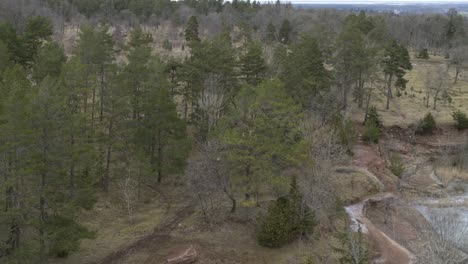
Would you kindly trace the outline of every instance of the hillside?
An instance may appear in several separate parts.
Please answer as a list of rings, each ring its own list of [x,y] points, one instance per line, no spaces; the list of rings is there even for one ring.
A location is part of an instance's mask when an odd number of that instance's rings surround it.
[[[467,262],[468,168],[467,150],[468,108],[468,19],[453,6],[445,12],[411,11],[399,13],[327,8],[299,8],[289,3],[262,3],[257,1],[81,0],[0,1],[0,242],[0,263],[113,263],[322,264],[459,264]]]

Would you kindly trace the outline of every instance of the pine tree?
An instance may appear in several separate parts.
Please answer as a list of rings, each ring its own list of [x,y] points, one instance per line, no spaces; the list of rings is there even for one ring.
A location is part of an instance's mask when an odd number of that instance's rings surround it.
[[[255,86],[259,84],[263,78],[265,74],[267,66],[264,57],[263,59],[263,54],[261,46],[257,43],[248,43],[246,48],[246,52],[242,55],[240,59],[241,69],[241,73],[248,84]]]
[[[47,18],[39,16],[32,16],[34,17],[29,17],[26,21],[24,32],[21,38],[21,52],[19,55],[19,63],[26,67],[30,67],[33,61],[42,42],[45,41],[50,40],[53,33],[53,27],[51,22]]]
[[[291,24],[289,20],[285,19],[282,23],[279,30],[278,37],[279,41],[284,44],[289,44],[291,40],[292,28]]]
[[[393,96],[392,95],[392,89],[393,77],[397,76],[397,83],[401,87],[406,84],[406,80],[402,79],[407,70],[411,70],[412,66],[410,60],[409,54],[406,48],[400,45],[394,40],[392,43],[385,48],[383,61],[382,62],[383,70],[387,77],[387,100],[386,109],[389,109],[390,100]]]
[[[324,67],[324,60],[316,39],[309,37],[305,37],[291,47],[291,53],[284,59],[283,73],[281,74],[281,78],[294,99],[305,107],[309,107],[313,103],[313,99],[318,97],[321,92],[328,90],[331,80],[330,72]]]
[[[33,69],[33,77],[36,82],[39,83],[47,76],[56,78],[61,74],[62,66],[66,60],[66,55],[65,57],[64,51],[58,44],[54,43],[48,43],[39,49],[38,55],[37,55]]]
[[[230,173],[233,181],[244,183],[238,187],[245,193],[253,194],[257,202],[260,186],[268,184],[277,190],[286,190],[288,185],[279,172],[285,167],[295,162],[300,140],[299,132],[294,124],[298,124],[301,115],[300,108],[287,94],[281,82],[276,80],[262,83],[256,87],[245,86],[236,97],[237,110],[223,120],[222,133],[222,142],[228,146],[227,158],[232,165]]]
[[[267,25],[266,29],[266,33],[265,38],[267,42],[271,43],[276,41],[277,39],[276,33],[276,29],[272,22],[271,22]]]
[[[199,28],[198,21],[196,16],[191,16],[188,21],[187,26],[185,30],[185,39],[189,44],[196,42],[200,42],[199,34],[198,29]]]

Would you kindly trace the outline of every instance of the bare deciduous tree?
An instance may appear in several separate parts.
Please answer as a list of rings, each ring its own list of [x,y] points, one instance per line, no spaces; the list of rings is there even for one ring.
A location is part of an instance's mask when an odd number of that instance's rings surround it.
[[[233,186],[227,168],[226,162],[223,158],[222,152],[224,148],[223,144],[217,141],[207,141],[200,146],[198,152],[193,158],[189,160],[187,170],[192,190],[199,201],[203,213],[207,220],[211,219],[220,215],[221,210],[225,207],[226,203],[230,202],[231,206],[231,213],[235,212],[237,205],[237,200],[234,193]]]
[[[459,214],[456,210],[449,208],[444,208],[446,209],[433,211],[427,210],[424,214],[430,225],[424,224],[419,224],[422,231],[422,237],[424,244],[421,251],[418,255],[418,263],[445,264],[453,264],[460,263],[468,257],[459,249],[464,249],[468,244],[467,236],[468,234],[468,225]]]
[[[449,82],[449,75],[447,69],[445,65],[441,65],[434,70],[428,70],[426,74],[425,91],[426,89],[426,107],[429,107],[429,100],[432,95],[433,101],[433,109],[436,110],[437,102],[441,94],[448,94],[449,90],[451,86]]]
[[[308,164],[303,167],[303,177],[300,179],[306,203],[316,212],[318,219],[327,222],[327,217],[331,216],[336,204],[336,200],[329,177],[333,170],[334,166],[346,162],[347,158],[346,149],[339,144],[337,136],[333,129],[311,116],[307,116],[301,125],[301,128],[304,138],[309,145],[308,154],[314,164]]]
[[[198,105],[203,114],[205,119],[206,119],[208,132],[212,130],[221,116],[224,108],[226,105],[227,98],[220,88],[221,85],[218,76],[211,74],[205,81],[205,86],[198,101]]]

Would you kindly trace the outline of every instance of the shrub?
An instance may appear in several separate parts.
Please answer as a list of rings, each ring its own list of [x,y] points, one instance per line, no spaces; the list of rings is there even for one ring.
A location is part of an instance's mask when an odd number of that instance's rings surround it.
[[[378,143],[380,134],[380,131],[378,127],[371,123],[371,124],[366,125],[365,130],[362,136],[362,138],[365,142],[370,143]]]
[[[162,45],[163,49],[170,51],[172,50],[172,43],[167,39],[164,40]]]
[[[464,129],[468,128],[468,118],[465,113],[464,113],[459,110],[458,110],[452,113],[452,115],[453,119],[456,121],[456,125],[457,129],[461,130]]]
[[[71,253],[76,251],[79,249],[79,245],[80,239],[86,238],[91,239],[95,237],[95,233],[88,230],[83,226],[77,223],[74,219],[58,216],[50,216],[46,226],[50,241],[49,252],[51,255],[63,258],[67,257]]]
[[[380,120],[380,117],[375,106],[371,106],[368,111],[367,114],[365,125],[371,124],[378,128],[380,128],[382,124]]]
[[[390,169],[393,174],[398,177],[399,177],[403,174],[404,170],[404,167],[400,156],[396,154],[392,154],[391,158],[390,159]]]
[[[428,134],[432,134],[436,127],[436,122],[434,118],[431,113],[427,113],[423,119],[421,120],[420,121],[416,129],[416,133],[422,135]]]
[[[426,48],[422,49],[421,49],[416,57],[420,59],[429,59],[429,56],[428,49]]]
[[[308,233],[312,230],[314,223],[314,217],[312,213],[308,208],[304,206],[302,195],[299,191],[297,183],[294,177],[289,195],[278,199],[269,207],[267,213],[264,215],[259,217],[259,225],[257,231],[257,240],[259,244],[266,247],[275,248],[280,247],[291,241],[301,235]]]
[[[274,204],[270,206],[266,215],[261,217],[259,230],[257,232],[257,239],[259,244],[266,247],[279,247],[285,244],[290,241],[292,235],[291,232],[291,222],[290,215],[291,207],[289,199],[286,197],[280,197]]]
[[[347,152],[352,155],[352,149],[357,140],[357,134],[356,130],[352,121],[343,117],[342,115],[338,113],[333,118],[333,127],[335,131],[336,131],[339,138],[339,141],[342,146],[346,148]]]

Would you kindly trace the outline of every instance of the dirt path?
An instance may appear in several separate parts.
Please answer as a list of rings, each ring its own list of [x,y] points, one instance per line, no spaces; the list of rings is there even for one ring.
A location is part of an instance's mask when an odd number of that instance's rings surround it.
[[[117,250],[96,263],[99,264],[111,264],[116,263],[120,260],[131,254],[143,249],[150,245],[157,244],[161,244],[166,241],[171,239],[170,234],[178,225],[182,221],[195,212],[195,208],[194,203],[191,202],[185,206],[177,210],[171,214],[171,216],[164,219],[162,223],[157,227],[156,227],[152,233],[147,235],[128,245]],[[170,208],[167,210],[171,210]]]
[[[366,208],[368,203],[373,201],[377,202],[396,197],[393,192],[384,192],[364,199],[361,202],[345,207],[345,209],[351,220],[351,227],[355,232],[360,228],[362,232],[368,234],[371,239],[377,246],[381,255],[377,263],[396,264],[411,264],[415,263],[415,256],[403,246],[388,236],[369,220],[366,216]],[[376,165],[377,162],[380,167],[383,160],[377,156],[377,152],[370,147],[365,145],[359,144],[356,148],[353,164],[367,171],[369,176],[378,180],[381,184],[385,186],[385,182],[383,183],[369,168]]]
[[[389,237],[369,220],[366,216],[366,207],[369,202],[376,202],[391,198],[396,198],[395,194],[388,193],[380,193],[365,199],[359,203],[346,207],[345,209],[351,220],[351,226],[354,231],[356,231],[360,228],[363,233],[368,234],[372,241],[377,244],[381,256],[379,259],[379,263],[394,264],[411,264],[415,262],[415,256],[405,248]]]

